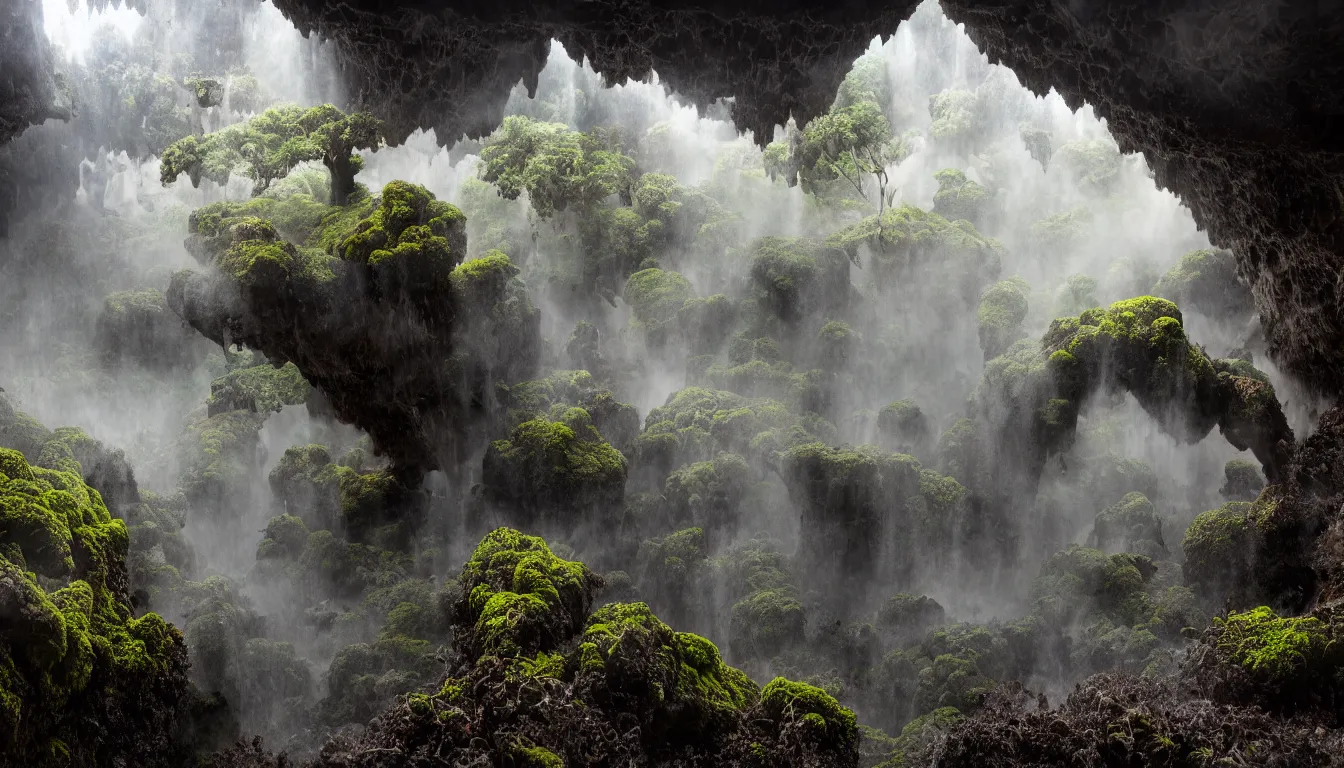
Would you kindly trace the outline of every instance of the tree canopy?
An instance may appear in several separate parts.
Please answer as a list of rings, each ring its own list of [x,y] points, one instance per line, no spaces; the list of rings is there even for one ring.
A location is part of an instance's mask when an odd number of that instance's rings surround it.
[[[202,178],[224,185],[234,172],[253,179],[253,197],[265,192],[274,181],[284,177],[302,162],[319,161],[330,171],[332,178],[331,203],[344,206],[354,186],[354,176],[362,169],[363,161],[355,152],[362,149],[376,150],[382,141],[382,126],[377,119],[366,113],[347,114],[329,104],[308,108],[288,105],[271,108],[249,120],[203,136],[188,136],[167,147],[162,156],[161,180],[166,186],[185,173],[197,187]]]
[[[505,119],[500,128],[487,142],[481,153],[480,179],[496,185],[501,196],[513,201],[526,189],[533,208],[543,220],[572,206],[580,208],[593,206],[615,193],[629,199],[634,161],[620,152],[618,142],[598,132],[586,133],[573,130],[561,123],[541,122],[522,116],[512,116]]]

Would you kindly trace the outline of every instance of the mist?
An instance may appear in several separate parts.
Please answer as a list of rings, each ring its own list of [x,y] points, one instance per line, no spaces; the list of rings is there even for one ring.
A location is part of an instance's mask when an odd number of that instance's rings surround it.
[[[828,116],[763,137],[738,134],[725,101],[700,111],[656,81],[610,85],[554,41],[534,95],[515,85],[499,132],[478,140],[417,131],[401,144],[356,147],[356,189],[342,206],[324,162],[309,159],[262,183],[237,167],[168,173],[182,140],[249,125],[274,106],[347,105],[328,43],[302,37],[271,4],[150,2],[147,13],[43,0],[47,36],[61,49],[77,117],[34,126],[0,152],[13,199],[0,249],[0,440],[40,464],[21,414],[50,430],[76,426],[133,475],[129,492],[101,494],[129,527],[128,581],[135,616],[153,612],[183,631],[198,714],[193,747],[201,755],[253,736],[296,760],[314,759],[329,739],[367,734],[370,720],[416,691],[439,691],[470,643],[464,567],[489,531],[503,526],[542,537],[555,557],[584,563],[605,582],[592,606],[642,601],[675,631],[703,636],[759,686],[781,676],[815,685],[888,736],[949,706],[969,715],[984,691],[1012,679],[1055,702],[1095,672],[1164,673],[1184,658],[1183,631],[1222,609],[1217,597],[1183,576],[1185,531],[1200,514],[1245,497],[1233,475],[1264,485],[1261,457],[1126,382],[1118,364],[1102,364],[1047,449],[1023,450],[1042,363],[1028,362],[1064,319],[1145,295],[1171,299],[1200,360],[1244,362],[1274,386],[1293,434],[1307,436],[1323,406],[1271,364],[1249,291],[1174,195],[1157,187],[1143,156],[1123,154],[1090,107],[1071,111],[1058,94],[1035,95],[984,55],[932,0],[855,62]],[[452,247],[450,272],[351,278],[334,265],[393,194],[409,195],[427,233]],[[271,290],[230,257],[229,222],[240,216],[274,222],[263,241],[286,252],[285,281],[332,269],[335,288]],[[1091,581],[1097,570],[1131,568],[1137,580],[1116,609]],[[1215,296],[1179,270],[1200,250]],[[544,173],[557,162],[582,166],[559,182]],[[218,288],[230,268],[247,290]]]

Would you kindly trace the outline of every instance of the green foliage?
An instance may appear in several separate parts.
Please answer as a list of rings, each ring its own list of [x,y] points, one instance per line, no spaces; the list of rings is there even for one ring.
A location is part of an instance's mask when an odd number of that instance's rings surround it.
[[[629,194],[634,160],[604,145],[599,136],[571,130],[563,124],[540,122],[521,116],[508,116],[486,142],[481,154],[480,179],[496,185],[501,196],[510,200],[517,199],[525,189],[534,210],[543,220],[572,206],[582,208],[594,206],[615,193]]]
[[[969,180],[963,171],[951,167],[937,172],[935,178],[939,184],[939,191],[935,193],[933,212],[953,221],[960,219],[965,219],[975,223],[981,222],[990,199],[990,192],[977,182]]]
[[[686,278],[675,272],[658,269],[645,269],[631,275],[624,289],[623,299],[631,308],[636,320],[645,327],[652,329],[675,320],[678,312],[687,301],[695,298],[694,289]]]
[[[884,446],[898,453],[914,455],[922,455],[929,446],[932,435],[929,421],[917,404],[912,400],[904,399],[891,402],[879,411],[877,421],[878,432]]]
[[[733,605],[731,614],[730,641],[735,658],[768,660],[802,641],[806,623],[805,611],[792,587],[779,587],[757,591]]]
[[[347,115],[329,104],[308,108],[287,105],[270,109],[243,123],[238,123],[204,136],[188,136],[165,148],[161,161],[161,180],[166,186],[185,173],[197,187],[203,178],[223,185],[235,171],[253,180],[253,196],[264,193],[272,182],[285,176],[304,161],[322,161],[332,173],[332,205],[344,205],[354,187],[353,177],[362,166],[362,159],[353,153],[362,149],[376,149],[382,141],[382,127],[378,120],[365,113]]]
[[[935,140],[963,146],[972,140],[979,130],[979,104],[975,93],[963,90],[948,90],[929,96],[929,113],[933,121],[929,133]]]
[[[1219,491],[1222,496],[1232,501],[1241,501],[1246,502],[1253,501],[1259,494],[1265,484],[1263,476],[1258,467],[1254,463],[1240,459],[1232,459],[1225,464],[1224,471],[1225,482]]]
[[[973,303],[986,285],[998,277],[1004,248],[997,240],[983,236],[967,221],[951,222],[939,215],[905,204],[885,211],[880,217],[870,217],[833,233],[826,241],[826,245],[843,249],[856,260],[862,246],[871,254],[871,279],[878,288],[891,289],[910,279],[925,276],[933,280],[927,287],[950,289]]]
[[[577,511],[591,508],[610,509],[619,506],[623,498],[627,467],[625,457],[604,440],[592,423],[588,412],[575,408],[582,418],[568,423],[537,418],[514,427],[509,439],[492,442],[483,460],[483,481],[495,498],[531,514],[546,514],[552,511]]]
[[[502,528],[489,533],[477,547],[460,578],[463,596],[457,609],[457,620],[463,628],[459,638],[476,653],[495,656],[530,656],[540,651],[551,651],[567,638],[577,633],[585,620],[600,580],[581,563],[565,561],[555,556],[542,539]]]
[[[865,200],[869,199],[864,183],[866,176],[877,178],[882,205],[886,202],[886,166],[898,163],[910,154],[911,148],[899,137],[894,137],[890,125],[879,104],[869,99],[843,105],[839,102],[827,113],[811,120],[802,132],[791,137],[787,145],[772,144],[765,154],[766,169],[773,179],[783,175],[789,186],[800,182],[805,192],[826,196],[834,185],[842,185],[840,194],[847,196],[852,193]]]
[[[1032,224],[1030,228],[1031,239],[1040,247],[1056,251],[1066,251],[1078,246],[1087,235],[1093,219],[1091,211],[1084,206],[1052,215]]]
[[[1162,536],[1162,522],[1151,502],[1142,493],[1130,492],[1118,502],[1099,513],[1096,518],[1091,541],[1097,548],[1107,552],[1126,551],[1145,555],[1158,559],[1164,558],[1166,549]]]
[[[1216,509],[1207,511],[1197,516],[1186,531],[1182,543],[1185,559],[1183,569],[1186,583],[1199,592],[1211,592],[1227,587],[1235,587],[1238,581],[1247,577],[1253,555],[1257,528],[1255,519],[1251,516],[1252,504],[1245,502],[1227,502]]]
[[[1022,326],[1029,310],[1028,301],[1029,286],[1020,278],[1012,278],[994,284],[982,294],[977,314],[980,344],[986,360],[1001,355],[1015,342],[1024,336]]]
[[[788,322],[795,322],[815,312],[822,312],[844,306],[848,298],[848,279],[849,263],[844,254],[836,249],[807,238],[772,237],[759,238],[751,247],[751,279],[758,292],[758,299],[763,309]]]
[[[1343,651],[1331,637],[1328,625],[1314,617],[1280,618],[1268,607],[1262,606],[1243,613],[1232,613],[1225,618],[1215,618],[1214,623],[1220,630],[1216,648],[1230,659],[1254,673],[1262,675],[1280,685],[1290,685],[1295,681],[1301,683],[1320,666],[1336,666],[1327,662],[1332,659],[1344,664]]]
[[[78,474],[30,465],[18,451],[0,448],[0,598],[5,606],[5,629],[0,635],[0,732],[5,733],[6,756],[22,764],[48,764],[53,750],[73,750],[68,758],[91,764],[97,754],[131,755],[136,751],[130,733],[86,734],[84,722],[123,707],[128,717],[140,717],[138,738],[166,736],[172,709],[185,693],[186,653],[181,634],[155,614],[133,617],[126,592],[127,525],[110,515],[99,493],[86,485]]]
[[[1113,140],[1077,140],[1062,144],[1054,155],[1062,164],[1079,186],[1085,189],[1103,194],[1109,194],[1118,178],[1122,165],[1122,157],[1117,146]]]
[[[580,686],[602,686],[607,696],[628,696],[639,718],[678,743],[716,735],[735,727],[737,713],[757,702],[758,689],[745,674],[723,663],[716,646],[698,635],[675,632],[658,620],[644,603],[611,603],[595,612],[586,625],[578,647]],[[628,676],[627,670],[635,671],[635,676]]]
[[[286,363],[282,366],[263,365],[233,371],[213,381],[211,385],[211,395],[206,402],[211,415],[237,410],[244,410],[259,413],[279,412],[284,406],[304,404],[309,396],[311,387],[293,363]]]
[[[783,678],[776,678],[761,691],[760,697],[762,708],[767,716],[781,724],[803,720],[816,738],[828,744],[857,749],[858,727],[853,712],[842,706],[832,697],[820,689],[803,683],[792,682]],[[809,715],[818,716],[816,721],[807,721]]]
[[[1243,317],[1254,309],[1254,302],[1249,288],[1238,279],[1235,256],[1229,251],[1218,249],[1204,249],[1186,253],[1177,264],[1161,277],[1153,288],[1153,293],[1217,320],[1226,320]]]

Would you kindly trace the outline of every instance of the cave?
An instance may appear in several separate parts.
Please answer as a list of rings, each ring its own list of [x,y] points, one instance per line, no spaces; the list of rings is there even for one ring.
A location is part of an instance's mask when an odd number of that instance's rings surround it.
[[[10,0],[0,20],[0,518],[0,726],[14,735],[0,765],[414,766],[819,765],[1195,765],[1234,755],[1250,764],[1334,765],[1344,751],[1344,416],[1344,7],[1216,1],[1025,0],[787,3],[233,0]]]

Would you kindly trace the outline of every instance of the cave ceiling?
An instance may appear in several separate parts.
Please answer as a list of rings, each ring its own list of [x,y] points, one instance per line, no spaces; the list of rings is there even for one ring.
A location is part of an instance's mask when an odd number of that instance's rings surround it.
[[[994,61],[1009,66],[1038,94],[1055,87],[1071,106],[1093,105],[1124,150],[1144,153],[1158,183],[1179,195],[1215,244],[1233,249],[1252,289],[1275,361],[1315,388],[1335,397],[1344,392],[1344,67],[1344,0],[1281,2],[1234,0],[942,0],[943,8]],[[400,141],[417,128],[434,128],[441,141],[488,133],[498,124],[511,87],[520,81],[533,88],[554,38],[613,83],[657,72],[662,84],[702,107],[730,96],[734,123],[764,142],[791,116],[801,123],[825,111],[850,63],[874,36],[892,34],[917,1],[758,2],[570,0],[536,3],[514,0],[439,2],[407,0],[273,0],[301,31],[333,41],[351,99],[387,119],[391,140]],[[0,141],[60,110],[36,0],[0,0],[0,66]]]

